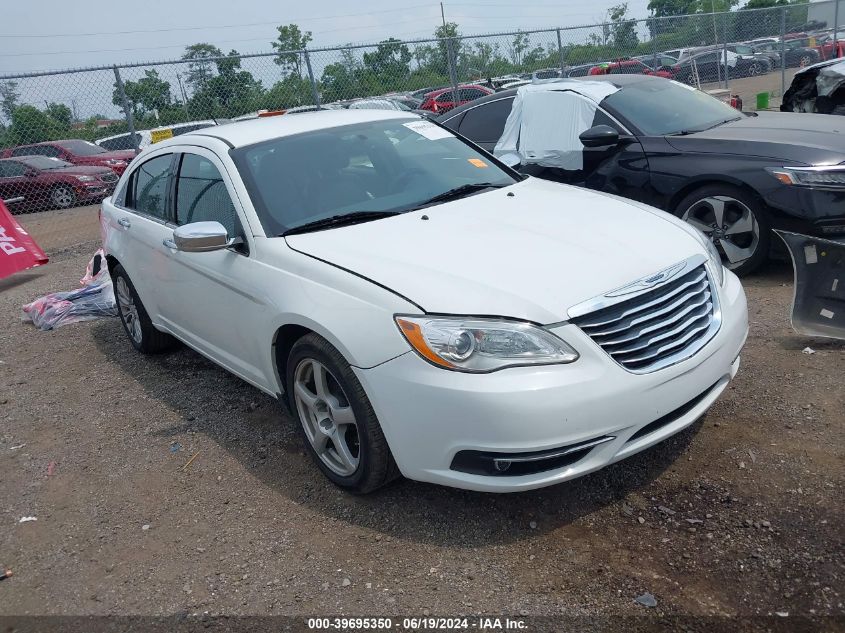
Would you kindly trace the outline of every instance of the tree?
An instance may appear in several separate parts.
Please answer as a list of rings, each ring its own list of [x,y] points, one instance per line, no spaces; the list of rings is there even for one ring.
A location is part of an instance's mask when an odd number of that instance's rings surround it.
[[[298,52],[304,50],[312,39],[311,31],[302,32],[297,24],[290,24],[277,27],[279,35],[271,44],[278,51],[278,55],[274,58],[274,62],[289,73],[299,78],[302,78],[302,68],[303,62],[302,53]]]
[[[636,31],[636,22],[627,18],[628,7],[627,2],[612,6],[609,10],[609,17],[611,22],[610,29],[610,39],[609,43],[617,49],[625,51],[633,49],[638,45],[639,41]]]
[[[460,34],[458,30],[458,25],[453,22],[449,22],[436,28],[434,32],[435,38],[438,38],[437,48],[437,52],[431,61],[432,69],[445,74],[449,74],[450,47],[451,49],[451,58],[454,62],[460,57],[462,48],[462,41],[458,38]]]
[[[211,44],[205,43],[198,43],[186,47],[186,51],[182,58],[184,60],[189,61],[188,70],[186,81],[196,90],[202,89],[214,75],[214,62],[209,61],[208,58],[219,57],[223,56],[222,51],[217,47]]]
[[[524,53],[529,48],[529,38],[528,34],[518,31],[508,45],[508,54],[513,65],[521,68]]]
[[[10,135],[15,144],[25,144],[41,142],[54,138],[58,128],[57,123],[45,113],[30,105],[23,105],[15,108],[12,114]]]
[[[658,17],[679,16],[697,13],[700,9],[701,4],[701,0],[649,0],[647,7],[653,16]]]
[[[412,56],[408,47],[399,40],[394,38],[390,38],[379,43],[376,50],[371,53],[364,53],[363,58],[364,69],[388,82],[407,78],[410,73],[410,63]]]
[[[69,127],[72,121],[73,116],[70,108],[64,104],[54,103],[49,103],[45,111],[48,116],[49,116],[64,127]]]
[[[157,70],[145,70],[144,77],[137,81],[124,81],[124,92],[132,105],[134,116],[143,116],[150,112],[164,110],[172,105],[171,88],[167,81],[160,79]],[[112,102],[116,105],[122,107],[122,101],[118,86],[115,82]]]
[[[17,90],[17,82],[11,81],[0,82],[0,110],[8,121],[11,122],[13,113],[18,104],[20,96]]]

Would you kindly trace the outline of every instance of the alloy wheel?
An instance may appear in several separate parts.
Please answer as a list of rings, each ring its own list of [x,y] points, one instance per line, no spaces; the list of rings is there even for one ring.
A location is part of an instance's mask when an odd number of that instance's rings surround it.
[[[360,458],[360,443],[357,421],[350,403],[338,381],[325,365],[311,358],[305,358],[297,365],[294,375],[293,393],[297,410],[307,438],[319,459],[333,472],[344,477],[354,474],[358,467]]]
[[[128,285],[123,277],[118,277],[116,281],[117,301],[119,309],[124,321],[128,334],[136,344],[140,345],[142,341],[142,330],[138,310],[131,292]]]
[[[65,187],[59,187],[54,189],[51,195],[51,199],[55,206],[62,208],[66,208],[72,205],[74,201],[74,195],[72,191]]]
[[[808,56],[802,56],[799,60],[799,66],[803,68],[811,64],[812,59]]]
[[[722,255],[726,266],[730,269],[737,268],[755,254],[760,240],[760,229],[756,218],[750,208],[742,202],[729,196],[709,196],[694,203],[681,215],[682,219],[700,230],[711,239]]]

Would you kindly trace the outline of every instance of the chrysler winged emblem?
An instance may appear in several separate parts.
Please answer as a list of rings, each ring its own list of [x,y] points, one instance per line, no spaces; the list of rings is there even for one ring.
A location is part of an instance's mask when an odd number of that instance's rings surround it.
[[[686,266],[686,262],[680,262],[661,271],[647,276],[605,294],[606,297],[615,297],[636,292],[644,291],[661,284],[667,281],[679,273]]]

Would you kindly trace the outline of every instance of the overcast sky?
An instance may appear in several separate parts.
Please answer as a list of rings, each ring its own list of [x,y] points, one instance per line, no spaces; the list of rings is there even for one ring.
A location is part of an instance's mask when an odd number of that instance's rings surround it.
[[[312,47],[376,41],[390,36],[409,38],[429,36],[440,22],[440,6],[438,2],[415,0],[368,0],[356,3],[345,0],[316,0],[308,3],[272,0],[144,0],[134,2],[73,2],[66,0],[40,0],[17,2],[2,1],[3,20],[0,24],[0,74],[178,58],[187,44],[209,42],[227,51],[234,48],[243,53],[268,51],[277,25],[294,22],[313,33]],[[583,2],[574,0],[467,0],[445,3],[446,18],[459,24],[463,34],[586,24],[604,20],[607,9],[620,0],[599,0]],[[647,17],[647,0],[629,0],[629,14],[633,17]]]

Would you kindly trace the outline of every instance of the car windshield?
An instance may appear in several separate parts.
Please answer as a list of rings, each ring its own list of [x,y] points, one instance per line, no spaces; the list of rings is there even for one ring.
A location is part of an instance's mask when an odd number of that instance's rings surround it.
[[[734,47],[736,54],[754,54],[754,50],[750,46],[744,45],[737,45]]]
[[[231,151],[267,235],[275,236],[313,222],[361,212],[401,213],[425,204],[435,197],[459,188],[468,195],[486,185],[497,187],[513,184],[517,179],[486,156],[434,123],[416,118],[397,118],[336,127],[273,139]]]
[[[79,156],[87,156],[105,153],[107,151],[95,144],[88,141],[80,140],[72,140],[56,143],[67,150],[74,155]]]
[[[627,85],[601,102],[622,118],[628,120],[645,135],[669,135],[687,131],[701,130],[717,125],[722,122],[742,116],[740,112],[719,100],[691,87],[670,80],[652,80]]]
[[[20,161],[31,167],[40,170],[45,170],[58,169],[66,167],[72,167],[71,163],[56,158],[43,156],[32,156]]]

